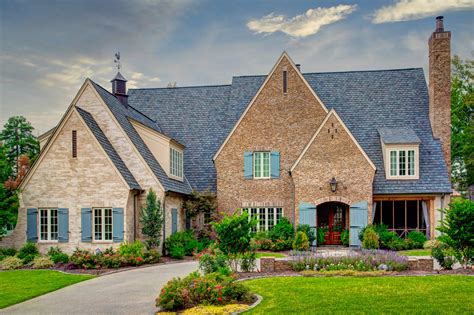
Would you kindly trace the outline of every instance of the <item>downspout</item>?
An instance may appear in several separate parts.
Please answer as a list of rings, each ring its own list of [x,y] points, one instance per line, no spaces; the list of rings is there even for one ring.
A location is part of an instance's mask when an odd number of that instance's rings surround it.
[[[163,235],[162,248],[162,252],[163,256],[166,254],[165,249],[166,231],[166,196],[168,195],[168,191],[166,191],[165,190],[162,204],[163,222]]]
[[[137,217],[138,198],[141,194],[144,191],[142,190],[135,190],[134,196],[133,207],[133,224],[134,228],[133,235],[134,242],[137,238],[137,229],[138,229],[136,217]]]
[[[294,179],[293,181],[291,170],[289,172],[290,180],[291,192],[291,196],[293,211],[293,223],[295,232],[295,234],[297,229],[296,220],[296,216],[295,197],[295,190]]]

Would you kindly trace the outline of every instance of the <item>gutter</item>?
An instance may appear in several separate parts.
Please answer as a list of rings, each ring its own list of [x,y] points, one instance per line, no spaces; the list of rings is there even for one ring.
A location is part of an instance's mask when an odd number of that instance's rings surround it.
[[[162,205],[163,223],[163,233],[162,248],[162,252],[163,256],[166,254],[165,249],[166,231],[166,197],[168,196],[169,192],[165,190]]]

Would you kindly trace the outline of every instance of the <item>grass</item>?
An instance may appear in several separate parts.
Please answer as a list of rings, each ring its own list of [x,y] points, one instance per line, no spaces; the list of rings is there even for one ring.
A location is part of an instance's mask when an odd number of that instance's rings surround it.
[[[256,279],[242,282],[254,292],[261,295],[263,299],[262,304],[245,314],[332,314],[336,313],[367,314],[375,314],[386,313],[395,314],[418,313],[429,314],[433,313],[442,314],[474,314],[474,277],[468,276],[401,276],[399,277],[335,277],[319,278],[297,277],[280,277]]]
[[[398,251],[397,254],[405,256],[431,256],[431,250],[429,249],[412,249],[414,250],[410,250]]]
[[[256,253],[256,258],[269,257],[280,258],[282,258],[287,257],[284,254],[278,253],[259,252]]]
[[[66,274],[55,271],[47,270],[15,270],[13,271],[4,271],[0,272],[0,309],[38,296],[79,282],[93,278],[95,276],[87,275],[78,275]]]

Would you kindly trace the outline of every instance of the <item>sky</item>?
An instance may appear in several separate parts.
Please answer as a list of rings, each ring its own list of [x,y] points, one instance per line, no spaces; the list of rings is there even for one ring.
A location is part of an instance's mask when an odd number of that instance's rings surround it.
[[[0,0],[0,122],[2,126],[11,115],[23,115],[33,124],[37,136],[57,124],[86,78],[90,78],[110,90],[110,82],[117,70],[114,63],[114,52],[121,53],[122,73],[127,79],[128,88],[165,87],[171,82],[176,82],[176,86],[230,84],[233,76],[244,75],[267,74],[283,51],[287,51],[292,59],[301,65],[302,72],[322,72],[423,67],[427,76],[428,55],[427,42],[435,27],[435,17],[443,14],[445,29],[452,32],[452,53],[464,58],[474,58],[474,0],[458,0],[320,1],[242,0],[238,1],[182,0],[169,1],[151,0]]]

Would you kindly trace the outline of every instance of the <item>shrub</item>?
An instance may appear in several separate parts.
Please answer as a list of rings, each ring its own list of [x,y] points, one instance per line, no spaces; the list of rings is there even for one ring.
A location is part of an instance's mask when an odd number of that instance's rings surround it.
[[[27,242],[19,251],[17,255],[18,258],[22,259],[23,263],[23,264],[27,264],[31,262],[35,257],[40,255],[38,250],[36,244],[35,244],[31,242]]]
[[[5,270],[10,270],[17,269],[23,266],[23,262],[20,258],[13,256],[9,256],[0,261],[0,269]]]
[[[147,241],[148,248],[155,248],[160,246],[161,236],[163,224],[163,213],[160,201],[157,197],[155,192],[151,188],[147,195],[145,207],[141,208],[140,219],[142,226],[142,232],[147,238],[146,243]]]
[[[253,242],[257,249],[262,250],[271,250],[273,245],[273,243],[268,234],[268,232],[264,231],[260,231],[255,234],[253,238]]]
[[[295,250],[305,251],[309,249],[309,243],[307,235],[302,231],[298,231],[295,238],[292,245],[294,251]]]
[[[274,242],[278,240],[292,240],[294,236],[294,227],[286,217],[282,217],[280,220],[273,228],[269,233],[270,238],[271,238]]]
[[[196,255],[196,258],[199,259],[199,268],[204,274],[208,274],[216,272],[221,272],[225,273],[224,269],[229,269],[227,257],[223,255],[221,251],[212,247],[211,247],[200,253]]]
[[[436,242],[431,249],[433,258],[436,259],[440,266],[444,269],[452,269],[453,264],[455,263],[455,259],[453,258],[454,252],[447,244],[440,242]]]
[[[1,260],[7,257],[11,256],[15,256],[17,252],[15,248],[0,248],[0,260]]]
[[[402,250],[406,248],[406,243],[402,239],[397,236],[397,237],[389,241],[387,246],[389,250],[397,251]]]
[[[98,259],[97,259],[96,255],[86,250],[81,250],[83,249],[76,248],[70,258],[70,262],[71,262],[76,266],[80,268],[89,269],[100,268],[102,261]]]
[[[324,243],[325,241],[325,229],[320,227],[318,227],[317,230],[317,245],[320,245]]]
[[[417,248],[415,249],[423,248],[424,243],[427,241],[427,238],[424,233],[422,233],[418,231],[412,231],[408,233],[407,238],[408,239],[412,241],[412,248]]]
[[[234,278],[216,273],[211,273],[202,277],[198,272],[194,272],[183,279],[175,278],[167,283],[161,291],[159,296],[156,300],[157,306],[160,306],[163,311],[177,311],[196,306],[200,304],[205,305],[223,305],[237,302],[249,303],[252,299],[249,289],[240,283],[236,282]]]
[[[119,268],[128,264],[136,265],[140,264],[140,260],[144,260],[140,257],[133,257],[132,259],[131,255],[128,259],[122,256],[117,252],[111,252],[105,253],[105,252],[101,255],[96,255],[95,258],[96,263],[99,263],[100,267],[105,266],[103,267],[110,268]],[[98,265],[94,266],[97,268]]]
[[[341,242],[343,246],[349,246],[349,231],[350,230],[346,229],[342,231],[340,238],[341,238]]]
[[[379,247],[379,237],[375,231],[373,227],[367,227],[364,232],[363,237],[362,243],[362,247],[366,249],[378,249]]]
[[[431,249],[439,243],[439,241],[435,239],[436,240],[428,240],[423,244],[423,248],[426,249]]]
[[[63,253],[61,249],[57,246],[55,247],[51,247],[48,249],[47,256],[49,256],[54,263],[54,264],[61,263],[68,263],[69,261],[69,257],[67,254]]]
[[[44,257],[39,256],[35,257],[31,263],[32,268],[37,269],[46,269],[50,268],[54,266],[54,264],[50,257],[46,256]]]
[[[173,246],[175,247],[171,247],[170,254],[171,257],[178,259],[183,259],[185,255],[185,251],[184,247],[178,246]]]
[[[194,251],[199,252],[204,249],[204,245],[200,242],[196,240],[192,232],[188,230],[189,231],[177,232],[171,235],[166,239],[165,243],[165,247],[172,257],[174,257],[171,252],[177,253],[183,251],[184,253],[182,257],[187,256],[192,256]],[[173,249],[179,247],[183,249]]]
[[[155,249],[151,249],[147,251],[143,254],[144,263],[151,264],[157,263],[160,261],[161,257],[160,253],[156,250]]]
[[[310,225],[306,224],[299,224],[297,228],[297,232],[299,232],[301,231],[305,233],[308,239],[310,245],[312,245],[315,239],[316,239],[315,230],[310,227]]]
[[[137,240],[133,243],[124,243],[120,244],[118,251],[121,256],[127,259],[132,258],[142,257],[144,252],[144,245],[138,240]]]
[[[249,220],[248,212],[246,210],[240,214],[240,210],[237,210],[234,214],[230,216],[226,214],[219,223],[213,223],[213,225],[217,235],[217,244],[219,249],[228,257],[230,266],[233,271],[237,271],[239,256],[251,250],[251,229],[256,226],[257,222],[254,218]]]
[[[451,202],[448,209],[441,210],[444,215],[444,219],[441,222],[441,226],[437,229],[444,234],[438,239],[442,242],[448,245],[453,251],[455,258],[465,267],[474,262],[474,202],[467,199],[456,198]]]
[[[246,252],[243,254],[242,255],[240,263],[241,271],[244,272],[253,272],[256,267],[256,256],[255,251],[251,251],[253,250]]]

